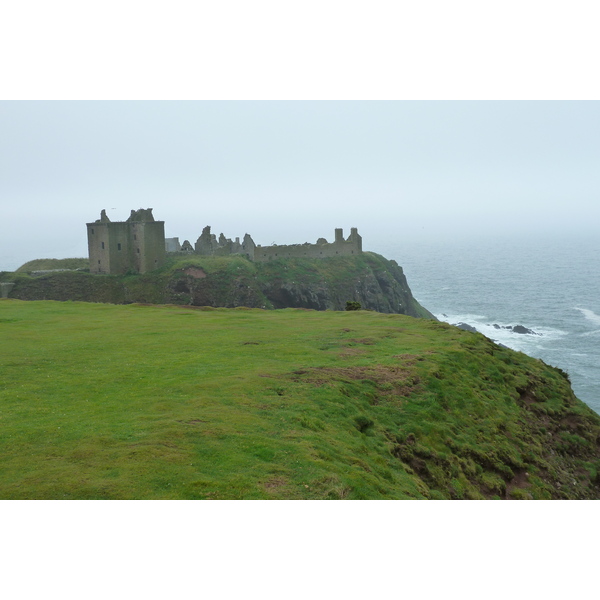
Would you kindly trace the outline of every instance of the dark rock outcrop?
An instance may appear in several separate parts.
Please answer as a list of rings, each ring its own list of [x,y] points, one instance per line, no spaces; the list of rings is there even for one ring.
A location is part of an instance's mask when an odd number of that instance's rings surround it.
[[[358,301],[364,309],[380,312],[405,314],[416,317],[435,318],[414,299],[401,267],[394,261],[372,253],[364,253],[360,256],[352,257],[338,257],[318,260],[304,259],[295,259],[265,263],[257,266],[264,283],[261,287],[261,291],[274,308],[294,307],[321,310],[345,310],[346,301]]]
[[[536,335],[541,336],[542,334],[536,332],[522,325],[510,326],[502,326],[495,323],[491,325],[496,329],[500,329],[509,330],[515,333],[522,334],[532,335]]]
[[[460,322],[455,325],[455,326],[463,330],[469,331],[474,333],[478,333],[478,330],[474,327],[465,323],[461,322]]]
[[[515,333],[522,334],[537,335],[541,335],[534,331],[521,325],[517,325],[512,327],[512,331]]]

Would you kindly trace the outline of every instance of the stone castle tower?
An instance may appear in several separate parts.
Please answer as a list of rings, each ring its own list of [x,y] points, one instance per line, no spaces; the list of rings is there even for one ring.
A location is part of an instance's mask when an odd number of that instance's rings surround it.
[[[152,208],[132,210],[130,217],[125,222],[111,222],[107,216],[105,210],[101,210],[101,218],[93,223],[87,223],[88,243],[90,266],[90,273],[121,274],[131,271],[142,273],[156,269],[163,265],[165,261],[165,248],[164,221],[155,221],[152,214]]]

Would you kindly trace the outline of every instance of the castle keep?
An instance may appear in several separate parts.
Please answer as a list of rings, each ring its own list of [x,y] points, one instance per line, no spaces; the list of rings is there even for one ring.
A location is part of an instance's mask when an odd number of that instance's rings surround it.
[[[211,233],[210,225],[203,229],[194,246],[187,239],[181,245],[178,238],[164,238],[164,221],[154,221],[151,209],[142,209],[132,212],[126,222],[111,222],[103,209],[99,220],[87,224],[90,267],[91,273],[120,274],[132,271],[143,273],[164,265],[166,253],[211,256],[241,255],[253,261],[260,262],[283,258],[323,258],[354,255],[362,253],[362,238],[358,233],[357,228],[352,228],[348,238],[344,240],[343,229],[335,229],[334,241],[330,243],[325,238],[319,238],[315,244],[306,243],[302,244],[261,246],[255,244],[251,236],[246,233],[241,242],[239,236],[233,241],[222,234],[218,237]]]
[[[93,223],[87,223],[88,243],[90,266],[90,273],[121,274],[131,271],[142,273],[158,268],[164,264],[166,255],[165,250],[164,221],[155,221],[151,209],[132,210],[129,218],[124,222],[111,222],[103,209],[101,213],[101,218]]]

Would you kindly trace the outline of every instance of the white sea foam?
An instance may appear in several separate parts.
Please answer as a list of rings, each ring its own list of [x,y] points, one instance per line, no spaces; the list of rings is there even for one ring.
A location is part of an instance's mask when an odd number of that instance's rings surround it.
[[[580,337],[587,337],[600,335],[600,330],[593,330],[595,331],[586,332],[582,334],[580,334]]]
[[[565,331],[545,326],[539,326],[527,324],[521,324],[535,332],[535,334],[524,334],[513,332],[511,328],[518,324],[512,323],[494,322],[500,327],[494,327],[494,323],[487,316],[472,314],[443,314],[435,315],[440,320],[455,325],[463,323],[475,328],[479,332],[493,340],[515,350],[526,352],[542,349],[548,343],[566,335]]]
[[[588,309],[583,308],[575,307],[575,310],[577,310],[581,312],[584,316],[587,319],[596,325],[600,325],[600,315],[598,315],[592,311]],[[594,332],[589,332],[592,333]]]
[[[563,245],[553,236],[532,243],[530,239],[515,237],[510,245],[499,239],[474,243],[450,240],[440,244],[397,244],[383,255],[396,259],[410,273],[409,282],[418,288],[421,304],[434,313],[442,321],[455,324],[463,322],[504,345],[560,367],[571,374],[575,393],[600,414],[600,304],[597,299],[600,288],[600,269],[590,269],[590,256],[600,256],[600,238],[565,237]],[[521,325],[543,335],[518,334],[509,329],[494,329],[494,322],[501,327]]]
[[[442,313],[434,315],[439,320],[453,324],[461,322],[469,324],[472,324],[472,322],[478,322],[486,320],[486,316],[475,314],[453,314]]]

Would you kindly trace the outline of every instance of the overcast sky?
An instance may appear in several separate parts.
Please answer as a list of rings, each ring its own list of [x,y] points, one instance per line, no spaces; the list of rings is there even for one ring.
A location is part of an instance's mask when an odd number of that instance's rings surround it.
[[[251,234],[258,244],[313,242],[319,237],[332,238],[334,227],[359,227],[366,250],[376,236],[423,240],[438,237],[599,231],[600,219],[600,102],[323,101],[287,101],[92,102],[0,101],[0,270],[12,270],[31,258],[87,256],[86,223],[96,220],[104,207],[111,220],[126,220],[131,209],[153,207],[156,220],[164,220],[166,236],[195,241],[206,224],[229,237]]]

